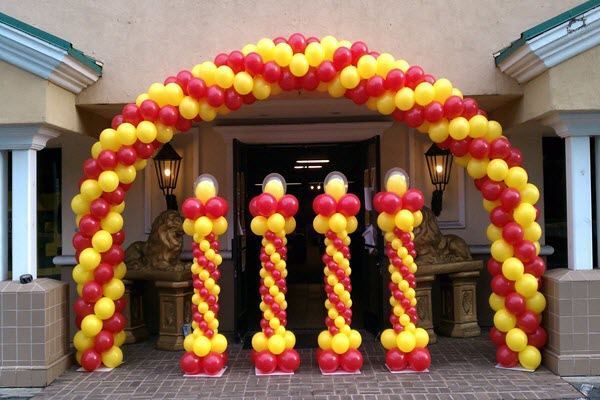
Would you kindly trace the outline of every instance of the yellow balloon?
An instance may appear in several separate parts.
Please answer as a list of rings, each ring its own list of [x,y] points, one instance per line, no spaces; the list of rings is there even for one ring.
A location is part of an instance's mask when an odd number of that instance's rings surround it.
[[[102,193],[102,189],[101,189],[97,180],[91,179],[86,179],[82,184],[80,188],[81,195],[83,199],[90,202],[100,197]]]
[[[91,148],[91,154],[93,158],[97,158],[99,154],[103,149],[101,143],[98,141],[93,144]]]
[[[118,180],[122,183],[127,184],[131,183],[135,180],[136,176],[136,170],[134,166],[133,165],[129,166],[125,166],[119,163],[116,167],[115,170],[116,175],[117,173]]]
[[[487,141],[491,143],[493,140],[502,136],[502,128],[500,124],[496,121],[488,121],[488,130],[485,136],[484,136]]]
[[[329,220],[329,228],[334,232],[339,233],[345,230],[347,226],[347,221],[345,216],[339,213],[336,213],[330,217]]]
[[[334,178],[326,183],[325,188],[325,193],[331,195],[338,202],[342,196],[346,194],[347,190],[346,185],[342,179]]]
[[[204,81],[207,87],[212,86],[215,82],[215,76],[217,68],[213,62],[207,61],[201,64],[194,66],[191,72],[193,76],[200,78]]]
[[[108,150],[117,151],[121,144],[119,140],[117,132],[114,129],[108,128],[101,132],[99,137],[99,141],[101,145],[104,150]]]
[[[448,128],[449,126],[447,119],[442,119],[441,121],[431,124],[429,128],[429,136],[432,141],[436,143],[440,143],[445,141],[448,138],[449,134]]]
[[[320,65],[324,59],[325,55],[325,50],[321,44],[317,42],[312,42],[306,46],[305,51],[305,55],[308,62],[310,66],[315,67]]]
[[[264,235],[267,231],[268,229],[267,220],[265,217],[261,216],[257,216],[252,219],[251,224],[251,229],[253,233],[260,236]]]
[[[337,47],[338,42],[336,38],[332,36],[328,35],[321,39],[321,42],[320,42],[323,47],[325,51],[325,59],[330,60],[332,60],[333,54]]]
[[[529,203],[521,203],[515,208],[513,212],[513,216],[514,220],[522,226],[529,226],[534,222],[537,215],[537,211],[533,205]]]
[[[126,339],[126,335],[125,331],[120,331],[120,332],[113,334],[114,341],[114,345],[118,347],[120,347],[124,344]]]
[[[382,333],[380,337],[381,342],[384,348],[388,350],[392,349],[397,347],[397,336],[394,330],[392,329],[387,329],[382,332]]]
[[[147,121],[142,121],[137,125],[136,130],[136,134],[138,138],[141,142],[146,143],[146,144],[151,143],[155,140],[157,135],[157,131],[156,127],[153,122]]]
[[[290,64],[294,54],[292,49],[290,45],[286,43],[280,43],[275,46],[274,53],[274,60],[278,65],[282,67],[286,67]]]
[[[358,70],[355,66],[351,65],[346,67],[341,71],[340,76],[340,82],[344,88],[348,89],[352,89],[356,87],[360,82],[361,78]]]
[[[478,138],[483,137],[487,134],[488,130],[488,121],[486,117],[482,115],[474,115],[469,121],[470,128],[469,135],[473,138]]]
[[[434,86],[428,82],[422,82],[416,87],[414,92],[415,102],[421,106],[425,106],[429,104],[434,100],[435,94]]]
[[[521,201],[525,203],[534,204],[539,200],[540,194],[538,189],[534,184],[528,183],[524,186],[524,187],[520,189],[521,197]]]
[[[494,325],[499,331],[503,332],[507,332],[514,328],[516,325],[517,320],[515,315],[514,315],[504,308],[497,311],[496,312],[493,319]]]
[[[428,332],[424,329],[419,327],[415,329],[415,334],[414,332],[416,343],[416,347],[421,348],[423,348],[427,346],[429,342],[429,337]]]
[[[126,266],[124,262],[121,262],[118,266],[114,268],[114,278],[119,279],[123,279],[126,273]]]
[[[395,222],[395,215],[391,215],[387,213],[383,212],[378,216],[377,221],[377,223],[381,230],[388,232],[393,231],[396,225]]]
[[[358,349],[362,343],[362,337],[360,333],[356,330],[350,330],[348,334],[347,334],[349,341],[350,348],[354,349]]]
[[[209,218],[205,216],[202,216],[196,220],[194,224],[195,229],[195,233],[202,237],[209,235],[212,232],[213,228],[213,224],[210,218]]]
[[[395,226],[402,230],[406,232],[412,232],[414,225],[414,218],[413,213],[406,209],[402,209],[396,214],[394,219],[395,223]]]
[[[234,79],[234,87],[237,92],[242,95],[248,94],[252,91],[254,82],[252,76],[248,73],[244,71],[237,73]]]
[[[94,339],[85,335],[83,331],[79,331],[74,335],[73,340],[73,344],[76,349],[81,352],[83,352],[88,349],[94,347]]]
[[[348,336],[342,333],[336,333],[338,334],[334,335],[331,341],[331,347],[333,351],[337,354],[343,354],[347,352],[350,347],[350,341],[348,337]]]
[[[514,255],[514,251],[513,246],[501,239],[492,243],[491,248],[491,253],[492,257],[501,262],[503,262]]]
[[[134,144],[137,140],[137,135],[136,128],[132,124],[128,123],[122,123],[117,129],[117,136],[118,140],[121,144],[130,146]]]
[[[179,111],[182,117],[190,120],[195,118],[199,114],[200,108],[200,104],[197,100],[190,96],[185,96],[180,103],[179,107]]]
[[[403,352],[408,353],[412,351],[416,346],[416,340],[415,335],[411,332],[405,330],[399,333],[397,337],[397,347]]]
[[[523,227],[524,235],[524,239],[533,242],[539,241],[542,235],[542,230],[540,226],[537,222],[534,222],[526,226]]]
[[[277,179],[272,179],[267,182],[266,183],[264,187],[263,192],[268,193],[274,196],[276,200],[278,200],[282,198],[285,193],[285,190],[283,186],[282,182]]]
[[[217,219],[212,221],[214,234],[218,236],[223,234],[227,231],[228,227],[228,223],[225,217],[220,217]]]
[[[252,93],[256,99],[260,100],[264,100],[268,98],[271,94],[271,85],[267,82],[260,76],[256,76],[254,79]]]
[[[269,338],[267,344],[268,350],[272,353],[276,355],[282,354],[286,347],[286,343],[284,337],[278,334],[275,334]]]
[[[285,345],[286,349],[293,349],[296,343],[296,338],[292,331],[285,331],[285,332],[283,336],[285,341]]]
[[[395,98],[395,94],[390,91],[387,91],[377,99],[377,109],[381,114],[385,115],[389,115],[393,113],[396,109]]]
[[[493,224],[489,224],[487,229],[486,231],[486,235],[489,241],[493,242],[502,238],[502,228],[498,227]],[[487,207],[483,206],[487,209]]]
[[[504,308],[505,304],[505,297],[492,293],[489,298],[489,304],[493,311],[498,311]]]
[[[184,339],[184,344],[183,342],[184,350],[187,352],[192,352],[193,350],[193,345],[195,340],[195,336],[192,334],[188,334]]]
[[[470,128],[469,122],[463,117],[458,117],[451,120],[449,126],[449,133],[452,138],[456,140],[460,140],[464,139],[469,136]]]
[[[165,85],[164,93],[167,104],[173,106],[178,107],[184,95],[181,87],[175,82],[172,82]]]
[[[286,234],[290,234],[291,233],[295,230],[296,226],[296,221],[294,217],[290,217],[285,220],[285,223],[284,230]]]
[[[516,292],[522,295],[523,297],[528,298],[534,296],[537,291],[538,285],[537,279],[533,275],[528,273],[524,273],[515,283],[515,288]]]
[[[434,85],[435,93],[434,100],[444,104],[447,99],[452,95],[452,90],[453,88],[451,82],[447,79],[443,78],[435,81]]]
[[[94,275],[92,271],[87,270],[84,268],[79,264],[77,264],[73,269],[72,274],[73,280],[77,283],[82,285],[93,280],[94,280]]]
[[[332,348],[332,336],[330,332],[326,330],[320,333],[318,337],[318,344],[320,348],[324,350],[328,350]]]
[[[102,362],[106,367],[111,368],[116,368],[121,364],[123,359],[123,355],[122,350],[118,347],[113,345],[113,347],[107,351],[102,353],[101,358],[102,356]]]
[[[275,44],[271,39],[267,38],[263,38],[258,41],[255,51],[262,57],[264,63],[268,62],[273,60]]]
[[[216,190],[214,185],[215,184],[208,180],[201,180],[196,187],[195,192],[196,197],[204,204],[205,204],[207,200],[211,198],[216,196]]]
[[[183,227],[184,233],[188,235],[189,236],[193,236],[195,233],[195,228],[194,223],[196,222],[187,218],[186,218],[183,223]]]
[[[215,81],[217,85],[224,89],[227,89],[233,86],[235,74],[229,66],[225,65],[222,65],[216,68],[215,75]]]
[[[508,165],[505,160],[499,159],[493,159],[488,163],[487,168],[487,176],[494,181],[500,182],[504,180],[508,173]]]
[[[534,370],[538,368],[541,363],[541,355],[539,350],[535,346],[527,345],[519,354],[519,362],[524,369]]]
[[[81,194],[76,194],[71,201],[71,208],[76,215],[80,215],[82,216],[88,214],[89,214],[90,208],[90,201],[86,200]]]
[[[406,193],[408,187],[408,183],[406,177],[402,174],[391,174],[388,178],[385,186],[387,191],[393,192],[401,197]]]
[[[125,288],[123,283],[120,279],[114,278],[106,284],[102,285],[104,297],[105,296],[115,301],[119,299],[124,296]]]
[[[510,280],[515,281],[519,279],[523,275],[524,271],[524,265],[519,259],[514,257],[510,257],[503,262],[502,267],[502,272],[505,277]]]
[[[527,345],[528,340],[527,336],[524,331],[519,328],[512,328],[507,332],[506,337],[506,343],[509,348],[513,351],[518,352],[524,350]]]
[[[123,226],[123,217],[118,212],[111,211],[100,221],[101,228],[107,231],[111,234],[115,234],[121,230]]]
[[[477,159],[473,158],[469,161],[467,166],[467,170],[470,176],[474,179],[479,179],[485,177],[487,173],[488,163],[489,165],[489,160],[487,157],[483,159]]]
[[[329,82],[327,86],[327,92],[334,98],[338,98],[343,97],[347,89],[343,86],[340,80],[340,76],[338,74],[334,79]]]
[[[544,296],[540,291],[536,291],[533,295],[526,299],[526,308],[535,312],[538,314],[542,313],[546,307],[546,300]]]
[[[298,77],[302,77],[306,75],[310,66],[307,59],[305,55],[301,53],[298,53],[293,55],[289,65],[290,71],[294,76]]]
[[[226,351],[228,342],[224,335],[220,334],[215,334],[211,340],[211,350],[216,352],[220,354]]]
[[[407,87],[398,90],[395,96],[395,103],[398,108],[403,111],[408,111],[414,106],[415,102],[415,98],[413,90]]]
[[[378,66],[377,61],[372,55],[367,54],[360,57],[357,64],[357,69],[361,79],[368,79],[375,75],[377,71]]]
[[[508,171],[507,175],[504,181],[508,187],[520,189],[524,188],[527,184],[528,176],[527,172],[521,167],[511,167]]]
[[[114,302],[111,298],[103,297],[97,301],[94,306],[94,312],[98,318],[104,320],[108,319],[113,316],[115,310],[115,306]]]
[[[199,357],[203,357],[207,355],[211,350],[211,342],[209,338],[205,336],[200,336],[195,338],[193,346],[193,352]]]
[[[278,232],[284,229],[285,225],[285,219],[281,214],[277,213],[275,213],[268,218],[267,222],[267,226],[270,231],[274,232]]]
[[[217,110],[213,107],[208,104],[205,100],[201,100],[199,103],[200,109],[199,113],[200,117],[203,121],[211,121],[215,119],[217,114]],[[252,85],[253,81],[249,84]],[[252,88],[248,89],[251,91]]]
[[[165,88],[163,84],[159,83],[153,83],[148,90],[148,97],[158,103],[159,107],[164,107],[167,103],[165,93]]]
[[[86,248],[80,253],[79,260],[81,267],[88,271],[93,271],[93,269],[100,264],[101,260],[101,256],[98,251],[92,248]]]
[[[376,73],[383,77],[387,77],[387,75],[392,69],[396,68],[394,64],[395,64],[395,58],[391,54],[387,53],[381,53],[377,58],[377,69]]]
[[[103,322],[99,317],[94,314],[90,314],[83,318],[81,325],[81,330],[86,337],[92,338],[96,336],[103,328]]]

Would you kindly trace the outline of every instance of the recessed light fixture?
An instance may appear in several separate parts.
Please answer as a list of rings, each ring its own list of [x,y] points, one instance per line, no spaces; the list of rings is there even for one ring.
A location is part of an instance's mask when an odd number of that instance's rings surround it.
[[[331,161],[327,159],[320,159],[310,160],[306,159],[304,160],[297,160],[296,163],[301,164],[323,164],[328,163]]]
[[[296,165],[295,164],[294,169],[318,169],[322,168],[322,165]]]

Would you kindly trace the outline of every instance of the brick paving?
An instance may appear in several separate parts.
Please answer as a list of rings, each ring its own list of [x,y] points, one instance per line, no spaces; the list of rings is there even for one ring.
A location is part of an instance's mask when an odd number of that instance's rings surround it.
[[[222,378],[184,378],[178,364],[182,353],[155,350],[152,342],[124,346],[125,364],[109,372],[77,372],[74,365],[33,399],[109,399],[113,400],[154,399],[240,399],[244,398],[277,399],[420,399],[434,400],[459,399],[549,399],[586,398],[571,385],[542,366],[534,373],[495,369],[495,348],[483,333],[481,337],[466,339],[452,339],[438,336],[438,343],[428,346],[433,358],[429,373],[415,374],[390,374],[384,365],[385,351],[371,334],[363,333],[363,344],[361,348],[365,360],[361,375],[324,376],[320,373],[313,349],[299,349],[302,363],[295,375],[282,376],[256,377],[250,358],[250,350],[242,349],[241,345],[230,342],[228,367]]]

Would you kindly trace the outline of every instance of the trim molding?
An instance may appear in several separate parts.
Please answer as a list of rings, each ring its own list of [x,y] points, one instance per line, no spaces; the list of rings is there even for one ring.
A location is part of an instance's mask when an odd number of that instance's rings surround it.
[[[578,136],[600,136],[600,112],[570,112],[556,111],[548,114],[539,120],[541,123],[554,129],[557,135],[562,138]]]
[[[28,149],[39,150],[45,148],[47,142],[51,139],[59,136],[64,132],[52,126],[41,124],[26,124],[24,125],[0,125],[0,150],[30,150]]]

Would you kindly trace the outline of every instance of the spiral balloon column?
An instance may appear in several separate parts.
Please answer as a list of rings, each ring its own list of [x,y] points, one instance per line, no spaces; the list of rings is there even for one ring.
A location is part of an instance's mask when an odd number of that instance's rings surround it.
[[[430,355],[426,347],[429,341],[428,333],[424,329],[415,327],[418,321],[417,308],[417,300],[415,296],[417,264],[413,261],[416,256],[413,240],[413,228],[419,226],[422,221],[421,209],[424,201],[422,193],[415,189],[408,189],[408,179],[406,173],[397,167],[388,172],[385,181],[386,192],[377,193],[374,199],[374,207],[379,214],[378,225],[385,233],[386,251],[390,263],[388,269],[391,275],[391,281],[389,287],[391,293],[390,302],[392,309],[390,320],[394,329],[386,329],[381,335],[381,343],[387,349],[386,364],[391,371],[401,371],[408,367],[415,371],[422,371],[428,368],[431,360]]]
[[[252,359],[258,372],[264,374],[270,374],[276,371],[287,373],[292,373],[300,366],[300,356],[294,348],[296,340],[294,334],[286,329],[287,321],[287,303],[284,296],[287,292],[286,279],[288,273],[286,268],[287,250],[287,242],[286,235],[294,231],[296,224],[294,217],[298,210],[298,200],[293,196],[285,193],[285,180],[279,174],[269,174],[263,184],[263,193],[251,200],[250,211],[254,218],[251,223],[251,229],[254,234],[263,236],[262,245],[260,253],[261,268],[260,292],[262,301],[260,307],[262,314],[261,324],[262,331],[255,334],[252,339]]]
[[[325,234],[325,240],[326,252],[323,256],[325,289],[328,297],[325,303],[327,314],[325,322],[328,329],[321,332],[318,338],[319,348],[317,352],[318,363],[323,373],[335,373],[340,367],[347,372],[358,372],[362,366],[363,360],[362,355],[358,349],[363,341],[359,332],[350,328],[352,317],[351,283],[350,252],[349,246],[351,241],[349,234],[354,232],[357,227],[357,221],[355,217],[360,208],[360,201],[354,194],[347,194],[347,179],[342,173],[336,171],[329,174],[326,178],[324,184],[325,193],[316,197],[313,202],[313,209],[317,215],[313,222],[314,229],[321,234]]]
[[[220,277],[219,265],[223,262],[219,250],[218,236],[226,232],[228,224],[225,218],[228,211],[228,205],[226,199],[216,196],[218,190],[217,179],[207,174],[200,176],[195,183],[195,197],[186,199],[181,207],[185,218],[183,225],[184,232],[193,238],[192,250],[194,258],[191,268],[194,291],[192,298],[192,304],[193,320],[192,324],[193,332],[185,337],[184,344],[185,353],[182,357],[180,363],[182,370],[189,375],[201,374],[216,375],[221,372],[227,360],[227,338],[218,332],[219,323],[218,319],[220,286],[217,284]]]

